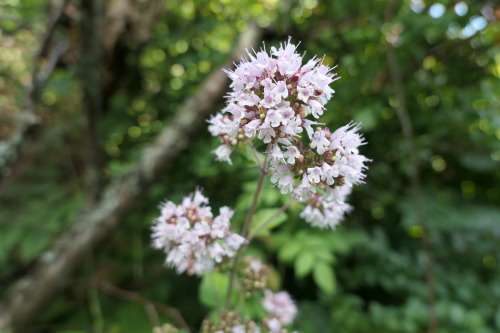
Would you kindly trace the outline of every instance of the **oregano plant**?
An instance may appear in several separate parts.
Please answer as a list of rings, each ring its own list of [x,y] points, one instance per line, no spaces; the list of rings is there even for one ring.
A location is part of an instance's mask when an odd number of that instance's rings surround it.
[[[352,122],[333,130],[326,127],[319,120],[335,91],[329,85],[339,78],[333,69],[323,64],[316,56],[304,64],[303,59],[290,39],[267,52],[265,45],[259,52],[247,50],[247,56],[232,70],[224,70],[232,81],[225,108],[208,120],[210,134],[219,138],[221,144],[214,152],[218,161],[232,163],[231,154],[236,150],[243,150],[250,153],[260,171],[257,187],[240,230],[235,230],[231,222],[235,210],[223,206],[216,216],[199,187],[177,204],[166,200],[161,206],[161,213],[152,226],[152,245],[166,253],[166,266],[173,268],[180,274],[202,276],[200,296],[203,302],[214,310],[204,321],[199,331],[205,333],[285,333],[290,331],[297,312],[295,303],[286,291],[272,290],[269,283],[270,269],[261,259],[247,253],[252,240],[260,231],[269,229],[276,215],[272,215],[251,228],[266,178],[290,199],[275,213],[282,214],[293,202],[301,203],[305,206],[300,216],[313,227],[333,230],[353,208],[346,201],[354,186],[364,182],[367,159],[357,149],[366,142],[359,133],[360,125]],[[175,332],[176,328],[168,325],[161,328],[155,328],[156,332]],[[253,305],[252,311],[243,311],[248,303]]]

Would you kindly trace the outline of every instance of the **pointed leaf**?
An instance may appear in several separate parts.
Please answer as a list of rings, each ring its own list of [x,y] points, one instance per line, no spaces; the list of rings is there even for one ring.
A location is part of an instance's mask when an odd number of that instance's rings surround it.
[[[315,265],[313,273],[313,277],[315,282],[320,289],[324,292],[328,294],[333,294],[336,290],[336,281],[332,267],[325,262],[320,262]]]
[[[301,253],[300,253],[296,261],[295,262],[295,272],[296,276],[300,278],[305,276],[310,273],[314,265],[315,259],[316,258],[313,252],[303,252]]]
[[[226,296],[227,291],[229,283],[229,277],[225,274],[215,272],[203,276],[199,289],[199,296],[202,303],[209,307],[214,308],[221,308],[225,306]]]

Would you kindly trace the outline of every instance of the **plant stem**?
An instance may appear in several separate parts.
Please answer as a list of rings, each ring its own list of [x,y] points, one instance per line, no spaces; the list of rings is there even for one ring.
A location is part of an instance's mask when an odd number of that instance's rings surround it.
[[[252,141],[248,138],[247,138],[250,149],[251,147],[252,153],[257,164],[262,171],[265,167],[263,164],[261,164],[260,158],[259,158],[257,150],[254,147]]]
[[[266,166],[271,144],[268,144],[265,155],[264,160],[262,164],[260,164],[256,152],[254,152],[254,156],[259,167],[260,171],[260,175],[256,191],[253,197],[252,203],[249,209],[243,225],[242,231],[242,235],[245,239],[248,234],[249,226],[256,209],[264,181],[267,174],[267,170]],[[237,251],[232,268],[231,267],[230,278],[226,296],[226,308],[231,310],[231,296],[235,281],[237,269],[241,256],[244,247],[248,246],[249,240],[246,245],[247,246],[242,247]]]
[[[252,203],[248,211],[243,227],[242,231],[242,235],[245,239],[247,237],[250,223],[255,212],[258,202],[262,188],[267,172],[261,170],[261,174],[258,183],[256,191],[254,195]]]

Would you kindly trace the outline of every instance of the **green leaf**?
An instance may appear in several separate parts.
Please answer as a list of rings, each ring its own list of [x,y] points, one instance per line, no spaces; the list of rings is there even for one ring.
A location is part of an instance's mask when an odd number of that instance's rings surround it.
[[[295,262],[295,272],[296,276],[300,278],[305,276],[310,273],[314,265],[314,264],[316,257],[314,253],[310,252],[304,252],[300,253],[296,261]]]
[[[336,281],[333,270],[331,266],[324,262],[319,262],[314,266],[313,277],[315,282],[320,289],[327,294],[331,294],[335,293],[336,289]]]
[[[199,296],[202,303],[207,306],[213,308],[221,308],[225,306],[226,296],[227,291],[229,284],[229,277],[225,274],[215,272],[203,276],[199,289]]]
[[[250,225],[250,235],[257,231],[256,235],[264,235],[269,233],[269,231],[275,228],[287,220],[287,216],[283,211],[277,215],[273,217],[273,216],[279,209],[260,209],[255,213]]]
[[[252,298],[248,299],[246,299],[243,306],[242,313],[245,317],[258,318],[263,318],[266,316],[266,312],[262,306],[262,297],[259,295],[254,294]]]
[[[287,262],[291,262],[297,255],[301,249],[302,248],[300,243],[294,240],[290,240],[279,250],[278,257],[281,261]]]
[[[330,252],[325,250],[321,251],[316,252],[316,256],[317,260],[320,260],[330,264],[334,263],[336,259],[334,255]]]

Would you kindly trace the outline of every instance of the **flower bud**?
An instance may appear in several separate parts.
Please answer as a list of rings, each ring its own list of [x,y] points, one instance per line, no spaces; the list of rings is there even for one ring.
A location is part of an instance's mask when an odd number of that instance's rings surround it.
[[[307,109],[304,107],[299,107],[297,110],[299,115],[300,115],[301,118],[305,118],[307,115]]]

